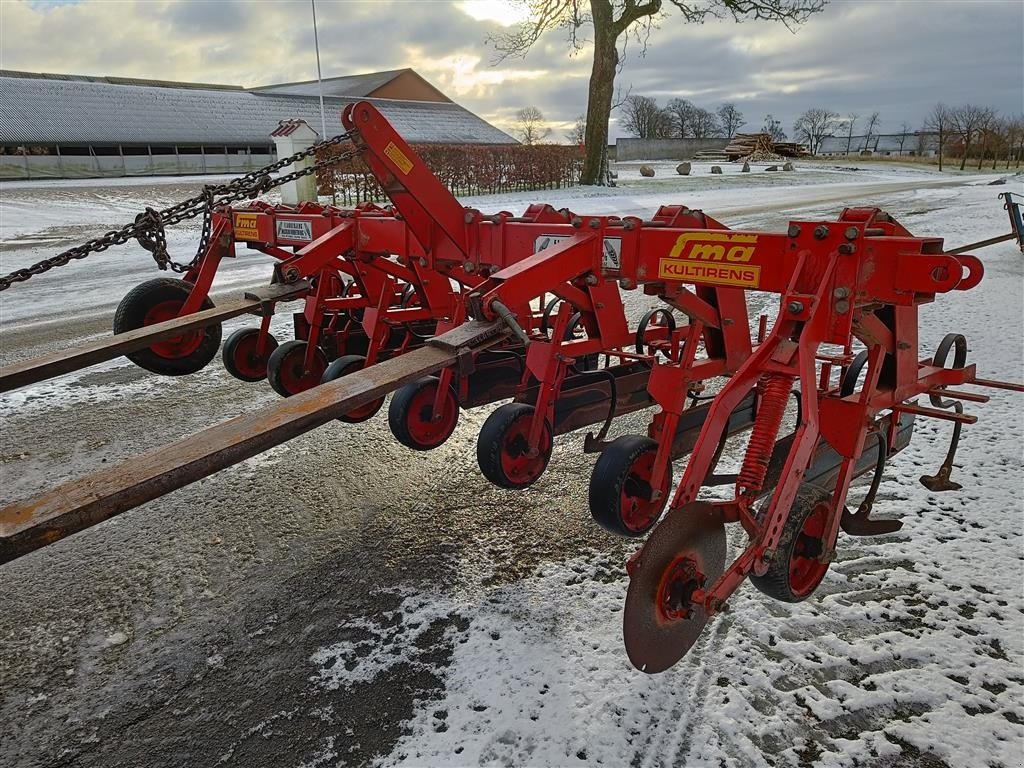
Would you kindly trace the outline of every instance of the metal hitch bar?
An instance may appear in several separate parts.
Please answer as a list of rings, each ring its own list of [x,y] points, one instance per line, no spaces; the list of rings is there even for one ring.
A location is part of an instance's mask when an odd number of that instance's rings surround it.
[[[276,285],[256,293],[246,293],[244,298],[224,305],[163,321],[80,346],[58,351],[0,368],[0,393],[9,391],[116,358],[122,355],[147,348],[156,342],[179,335],[183,332],[217,323],[247,313],[260,310],[270,304],[302,297],[308,290],[308,285],[304,282],[291,285]]]
[[[250,413],[246,413],[182,439],[93,474],[63,484],[32,499],[17,502],[0,509],[0,563],[7,562],[101,522],[301,435],[408,383],[456,363],[461,354],[482,350],[501,340],[508,332],[503,324],[472,321],[434,339],[421,348],[319,386]]]

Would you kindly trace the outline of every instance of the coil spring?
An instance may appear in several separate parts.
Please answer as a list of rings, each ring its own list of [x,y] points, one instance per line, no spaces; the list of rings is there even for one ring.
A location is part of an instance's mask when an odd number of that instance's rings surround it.
[[[761,394],[756,417],[737,482],[737,488],[742,489],[749,493],[756,493],[762,491],[764,481],[795,377],[782,374],[769,374],[763,378]]]

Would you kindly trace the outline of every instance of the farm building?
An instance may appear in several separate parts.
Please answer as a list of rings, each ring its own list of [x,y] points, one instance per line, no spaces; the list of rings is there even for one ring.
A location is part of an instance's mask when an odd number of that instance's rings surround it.
[[[0,71],[0,178],[6,179],[231,173],[256,169],[274,160],[274,147],[270,134],[282,119],[301,118],[316,129],[321,125],[317,81],[244,88],[239,86]],[[340,133],[339,113],[346,104],[363,99],[373,102],[411,143],[482,144],[513,144],[516,140],[454,102],[411,69],[399,70],[325,79],[323,85],[328,134]]]
[[[817,155],[826,157],[852,155],[885,156],[916,156],[933,157],[937,151],[937,134],[917,131],[904,133],[853,136],[849,138],[845,136],[831,136],[823,138]]]

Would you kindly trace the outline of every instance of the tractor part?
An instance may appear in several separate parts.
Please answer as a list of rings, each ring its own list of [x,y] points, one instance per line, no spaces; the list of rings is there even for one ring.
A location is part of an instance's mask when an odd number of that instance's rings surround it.
[[[949,447],[946,456],[935,475],[922,475],[919,479],[921,484],[933,492],[957,491],[962,489],[962,485],[951,480],[953,465],[961,434],[962,426],[961,421],[954,421]],[[950,333],[946,335],[940,343],[932,359],[932,365],[945,369],[950,350],[954,350],[953,369],[962,369],[966,365],[967,341],[963,335]],[[940,390],[928,393],[931,407],[942,409],[950,409],[959,415],[963,415],[963,406],[959,400],[944,399]]]
[[[336,359],[328,365],[322,374],[320,383],[325,383],[339,379],[366,368],[367,358],[359,355],[346,355]],[[385,398],[383,396],[346,412],[338,417],[339,421],[352,424],[361,423],[373,417],[383,406]]]
[[[267,379],[274,391],[283,397],[288,397],[305,391],[318,385],[328,366],[328,360],[322,349],[303,340],[291,340],[279,346],[270,354],[267,364]]]
[[[508,403],[493,411],[485,422],[479,434],[477,445],[477,457],[479,466],[485,477],[495,485],[508,489],[523,489],[534,483],[546,469],[553,447],[551,424],[545,418],[536,450],[530,450],[529,439],[535,408],[525,403]]]
[[[705,502],[695,502],[670,511],[627,565],[630,578],[623,615],[623,634],[627,655],[637,669],[650,674],[661,672],[675,664],[694,644],[710,618],[710,613],[693,597],[718,580],[724,570],[726,551],[725,531],[720,509]]]
[[[267,369],[270,356],[279,346],[275,337],[259,328],[242,328],[232,333],[224,343],[222,349],[222,358],[225,369],[235,378],[242,381],[253,382],[267,378]]]
[[[189,330],[152,343],[148,347],[126,354],[130,360],[144,369],[161,375],[178,376],[197,372],[211,362],[220,347],[222,329],[220,322]],[[120,302],[114,315],[113,330],[115,335],[173,320],[178,317],[192,290],[192,286],[184,281],[171,278],[156,278],[136,286]],[[214,305],[207,295],[200,305],[202,310],[212,310]]]
[[[409,448],[422,451],[436,448],[445,442],[455,430],[459,416],[459,404],[456,391],[450,386],[440,387],[440,379],[436,376],[430,376],[405,386],[394,394],[389,405],[388,416],[389,427],[398,441]]]
[[[800,602],[810,597],[824,578],[830,562],[822,558],[822,554],[830,549],[831,543],[824,540],[827,519],[829,511],[829,492],[818,486],[804,484],[795,498],[773,554],[769,559],[767,570],[761,575],[753,573],[749,576],[751,583],[764,594],[774,599],[791,603]]]
[[[589,508],[596,522],[610,532],[632,538],[643,536],[656,524],[667,502],[671,481],[671,464],[663,474],[660,487],[653,489],[651,482],[659,444],[648,437],[625,435],[611,442],[601,453],[592,473],[589,486]]]
[[[671,341],[671,337],[676,328],[675,319],[670,310],[663,308],[656,308],[646,312],[638,325],[635,337],[635,353],[642,356],[651,355],[659,352],[666,357],[671,357],[665,351],[664,346]]]
[[[283,443],[377,399],[391,391],[455,363],[461,355],[491,346],[503,340],[506,330],[498,324],[472,322],[432,339],[426,346],[400,357],[379,363],[371,370],[359,371],[221,423],[190,436],[82,478],[72,480],[38,496],[0,509],[0,564],[22,556]]]

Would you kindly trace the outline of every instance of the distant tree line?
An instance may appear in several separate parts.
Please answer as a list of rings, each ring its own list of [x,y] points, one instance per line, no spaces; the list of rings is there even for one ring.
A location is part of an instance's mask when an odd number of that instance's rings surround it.
[[[1019,168],[1024,154],[1024,115],[1002,116],[991,107],[968,104],[951,107],[939,102],[925,119],[921,131],[934,137],[940,171],[943,166],[944,156],[951,155],[960,158],[959,169],[964,170],[969,160],[977,160],[977,168],[981,169],[989,158],[994,169],[1000,160],[1004,159],[1007,169],[1013,161]],[[834,137],[845,138],[845,154],[871,149],[871,140],[879,135],[880,114],[876,111],[867,117],[855,143],[856,127],[861,116],[855,113],[844,116],[827,108],[817,107],[806,110],[797,118],[793,128],[795,138],[806,145],[812,154],[818,154],[825,139]],[[906,142],[918,135],[905,121],[896,134],[900,155]]]
[[[666,138],[688,138],[701,139],[717,137],[731,138],[745,123],[744,115],[732,102],[726,102],[713,111],[697,105],[686,99],[675,97],[662,106],[654,98],[641,95],[627,97],[620,107],[623,128],[639,138],[647,139]]]

